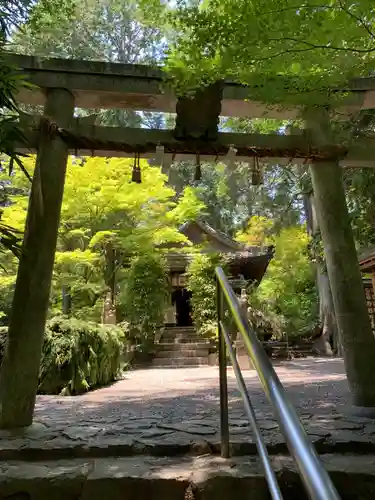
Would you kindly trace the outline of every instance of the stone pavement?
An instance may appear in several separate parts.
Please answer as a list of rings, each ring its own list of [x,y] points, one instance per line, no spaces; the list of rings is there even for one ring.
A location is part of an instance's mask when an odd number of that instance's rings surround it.
[[[125,378],[109,387],[76,397],[39,396],[35,416],[36,424],[25,434],[2,432],[0,436],[0,460],[46,460],[59,458],[86,457],[126,456],[136,454],[159,456],[190,454],[218,453],[220,445],[219,422],[219,397],[218,368],[214,367],[163,370],[159,369],[140,370],[126,373]],[[375,421],[366,418],[350,416],[345,410],[349,397],[342,359],[307,358],[277,363],[276,369],[311,439],[320,453],[375,453]],[[286,453],[286,447],[270,407],[254,371],[244,372],[247,385],[270,453]],[[256,451],[232,370],[228,369],[230,397],[230,426],[232,453],[236,455],[255,454]]]

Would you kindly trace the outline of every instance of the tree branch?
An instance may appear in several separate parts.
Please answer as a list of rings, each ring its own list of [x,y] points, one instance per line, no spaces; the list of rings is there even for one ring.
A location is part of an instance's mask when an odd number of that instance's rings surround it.
[[[312,10],[321,8],[324,9],[332,9],[335,7],[325,4],[320,4],[310,5],[307,4],[303,5],[299,5],[291,6],[279,9],[269,10],[271,11],[259,12],[257,13],[257,17],[267,16],[266,15],[291,11],[295,11],[296,12],[303,9],[308,10]]]
[[[372,31],[367,23],[359,16],[350,11],[349,9],[344,7],[342,0],[338,0],[339,5],[343,12],[344,12],[354,19],[359,22],[361,26],[365,29],[370,36],[371,38],[375,39],[375,35]]]
[[[291,54],[310,51],[315,50],[315,47],[308,47],[310,48],[300,49],[289,49],[275,53],[265,57],[254,59],[252,60],[255,62],[260,62],[265,61],[279,57],[287,54]]]
[[[345,48],[346,47],[341,47],[326,45],[314,44],[310,42],[303,40],[291,37],[285,37],[281,38],[276,38],[272,39],[271,37],[268,41],[275,42],[291,41],[297,43],[303,44],[315,49],[332,50],[342,51],[347,52],[353,52],[358,53],[367,54],[375,52],[375,47],[370,49],[359,49],[351,47]]]

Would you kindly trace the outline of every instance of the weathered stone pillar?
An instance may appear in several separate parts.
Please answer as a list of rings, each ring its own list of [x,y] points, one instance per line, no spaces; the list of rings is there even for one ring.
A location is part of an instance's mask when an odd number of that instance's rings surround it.
[[[66,144],[57,136],[47,131],[42,131],[39,143],[37,159],[32,185],[23,244],[9,324],[8,340],[3,359],[0,376],[0,400],[1,404],[0,423],[1,428],[23,427],[32,423],[36,395],[41,354],[50,290],[61,208],[68,152]],[[61,126],[68,125],[74,114],[74,96],[64,89],[52,89],[47,91],[47,97],[44,115],[54,120]]]
[[[372,333],[356,251],[346,203],[341,170],[338,161],[311,164],[311,172],[317,216],[322,236],[327,267],[339,333],[342,344],[346,371],[354,405],[366,407],[375,407],[375,387],[373,381],[373,365],[375,357],[375,339]],[[322,146],[330,143],[331,135],[327,110],[321,110],[308,115],[307,125],[314,143]]]

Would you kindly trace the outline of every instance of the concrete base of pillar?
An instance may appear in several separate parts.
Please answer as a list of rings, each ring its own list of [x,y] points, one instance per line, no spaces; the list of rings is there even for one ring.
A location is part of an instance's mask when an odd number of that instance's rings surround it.
[[[253,364],[249,356],[246,348],[243,342],[241,341],[236,341],[235,343],[234,341],[234,346],[236,354],[237,361],[239,365],[241,370],[253,370],[255,369]]]
[[[218,366],[218,354],[216,353],[210,353],[208,356],[208,362],[209,366]]]
[[[37,439],[43,437],[47,430],[47,426],[40,422],[33,422],[30,426],[15,428],[17,429],[0,429],[0,439],[6,439],[18,437],[21,438]]]
[[[372,421],[375,417],[375,407],[364,407],[352,405],[350,407],[349,405],[343,409],[343,414],[345,415],[364,418],[372,419]]]

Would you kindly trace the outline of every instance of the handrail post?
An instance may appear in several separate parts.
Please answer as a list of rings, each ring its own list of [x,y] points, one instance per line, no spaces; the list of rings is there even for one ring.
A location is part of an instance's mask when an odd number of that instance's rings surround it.
[[[217,312],[218,326],[219,360],[220,397],[220,415],[221,437],[221,456],[228,459],[230,454],[229,449],[229,428],[228,405],[227,367],[226,344],[220,321],[224,320],[223,309],[223,298],[219,280],[216,281],[217,287],[216,291],[217,299]]]

